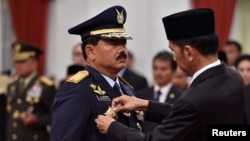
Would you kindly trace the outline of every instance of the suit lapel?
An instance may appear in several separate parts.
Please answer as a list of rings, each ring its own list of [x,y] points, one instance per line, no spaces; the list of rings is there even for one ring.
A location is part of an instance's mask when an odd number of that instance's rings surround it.
[[[206,79],[210,77],[212,77],[216,75],[224,73],[226,70],[226,66],[223,64],[220,65],[215,67],[213,67],[205,71],[198,76],[193,82],[190,87],[194,87],[198,84],[205,80]]]

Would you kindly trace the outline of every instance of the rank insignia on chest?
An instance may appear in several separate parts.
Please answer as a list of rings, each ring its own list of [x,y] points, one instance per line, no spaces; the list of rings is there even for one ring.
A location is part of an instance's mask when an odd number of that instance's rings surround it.
[[[96,85],[92,83],[91,85],[90,83],[90,87],[93,89],[94,93],[96,93],[100,95],[105,95],[106,93],[106,92],[102,90],[100,86],[96,86]]]

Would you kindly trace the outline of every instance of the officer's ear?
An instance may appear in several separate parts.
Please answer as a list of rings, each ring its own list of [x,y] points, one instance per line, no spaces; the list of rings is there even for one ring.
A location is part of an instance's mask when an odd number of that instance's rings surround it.
[[[90,44],[87,44],[85,47],[85,51],[88,58],[88,59],[92,61],[95,60],[95,53],[94,46]]]

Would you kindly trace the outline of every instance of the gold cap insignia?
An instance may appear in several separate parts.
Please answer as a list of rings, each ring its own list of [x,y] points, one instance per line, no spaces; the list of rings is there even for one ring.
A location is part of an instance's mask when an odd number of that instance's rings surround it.
[[[92,83],[91,85],[90,83],[90,86],[93,90],[94,92],[100,95],[105,95],[106,93],[106,92],[102,90],[100,86],[96,86],[96,85]]]
[[[123,24],[124,22],[124,18],[123,11],[119,12],[116,8],[117,16],[117,20],[119,24]]]
[[[172,93],[168,96],[172,99],[176,98],[175,97],[175,94],[173,93]]]

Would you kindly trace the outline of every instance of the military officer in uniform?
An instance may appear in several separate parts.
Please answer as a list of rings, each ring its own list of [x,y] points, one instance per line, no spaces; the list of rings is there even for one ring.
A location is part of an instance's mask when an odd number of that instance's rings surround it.
[[[134,91],[130,85],[123,79],[117,76],[118,72],[126,66],[127,53],[126,44],[127,39],[132,39],[125,31],[123,26],[126,20],[126,10],[120,6],[113,6],[94,17],[70,29],[69,30],[69,34],[81,35],[83,55],[88,64],[83,71],[77,73],[68,79],[60,89],[55,98],[53,106],[52,125],[52,133],[51,135],[52,141],[106,141],[105,135],[102,135],[97,128],[94,119],[100,114],[106,114],[112,116],[119,122],[125,125],[133,128],[137,130],[141,128],[139,121],[141,120],[142,115],[140,111],[128,113],[114,113],[110,108],[113,98],[123,95],[134,96]]]
[[[19,77],[17,80],[8,85],[7,92],[7,110],[8,114],[7,116],[6,141],[48,141],[49,134],[48,133],[47,128],[51,122],[51,110],[53,101],[56,91],[53,81],[48,78],[44,76],[38,76],[37,71],[38,63],[38,59],[42,52],[37,48],[33,45],[23,42],[16,41],[14,47],[15,52],[14,59],[14,66]]]

